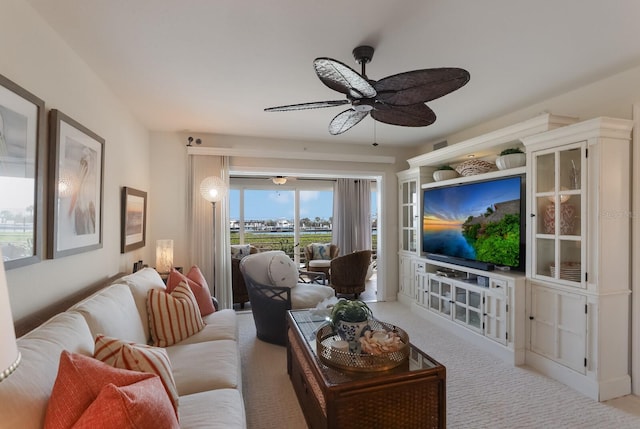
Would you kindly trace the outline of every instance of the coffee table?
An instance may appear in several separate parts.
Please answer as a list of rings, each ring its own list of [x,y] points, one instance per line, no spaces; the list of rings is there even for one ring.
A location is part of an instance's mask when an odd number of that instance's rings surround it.
[[[325,317],[310,310],[290,310],[287,314],[288,326],[287,369],[308,426],[313,429],[320,428],[342,429],[381,428],[446,428],[445,388],[446,380],[446,368],[411,344],[408,360],[395,368],[383,371],[360,372],[337,369],[326,365],[319,359],[316,349],[316,331],[327,322]]]

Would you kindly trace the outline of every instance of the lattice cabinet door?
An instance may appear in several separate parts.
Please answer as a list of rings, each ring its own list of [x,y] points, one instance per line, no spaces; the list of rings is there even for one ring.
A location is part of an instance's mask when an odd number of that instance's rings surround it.
[[[456,282],[453,286],[453,320],[476,332],[483,333],[483,305],[482,292],[475,289],[468,288],[464,285]]]
[[[499,289],[487,289],[484,294],[484,335],[489,338],[504,345],[508,344],[508,323],[509,319],[508,310],[509,295],[506,286]]]
[[[429,274],[429,309],[432,311],[448,318],[451,318],[452,283],[445,278],[434,274]]]

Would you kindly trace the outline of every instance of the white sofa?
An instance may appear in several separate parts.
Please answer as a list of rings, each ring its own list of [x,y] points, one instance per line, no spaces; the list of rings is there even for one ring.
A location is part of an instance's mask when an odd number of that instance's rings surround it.
[[[26,429],[43,427],[48,401],[56,378],[60,355],[63,350],[93,357],[95,336],[101,334],[132,342],[146,344],[150,340],[149,321],[146,303],[147,290],[166,287],[155,270],[148,268],[119,279],[114,283],[69,308],[18,339],[18,345],[22,355],[22,361],[16,372],[0,384],[0,427]],[[233,310],[220,310],[203,318],[206,324],[204,329],[179,343],[166,348],[179,396],[179,420],[181,428],[246,428],[246,421],[241,382],[241,371],[236,314]]]

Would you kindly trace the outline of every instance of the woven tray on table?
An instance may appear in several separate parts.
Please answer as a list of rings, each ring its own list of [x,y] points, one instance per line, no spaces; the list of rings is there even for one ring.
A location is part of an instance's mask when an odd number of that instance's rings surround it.
[[[326,325],[319,329],[316,335],[317,354],[322,362],[329,366],[341,369],[361,372],[380,371],[391,369],[400,365],[407,360],[409,353],[409,338],[407,333],[399,327],[373,319],[369,321],[369,325],[373,331],[380,331],[395,332],[400,338],[400,346],[397,350],[376,355],[364,353],[354,353],[338,350],[332,347],[333,342],[341,340],[340,336],[334,331],[331,325]]]

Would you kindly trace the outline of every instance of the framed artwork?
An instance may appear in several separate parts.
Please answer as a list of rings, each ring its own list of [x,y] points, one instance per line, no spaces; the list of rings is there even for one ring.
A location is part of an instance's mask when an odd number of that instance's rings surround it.
[[[121,253],[125,253],[145,246],[146,232],[147,193],[142,191],[127,187],[122,187],[121,218]]]
[[[49,125],[50,129],[48,231],[48,257],[57,258],[97,249],[102,247],[103,180],[104,154],[104,139],[68,116],[57,110],[51,110]]]
[[[43,234],[44,202],[43,179],[45,160],[45,112],[44,101],[35,96],[0,74],[0,246],[5,269],[11,269],[41,261],[44,239]]]

